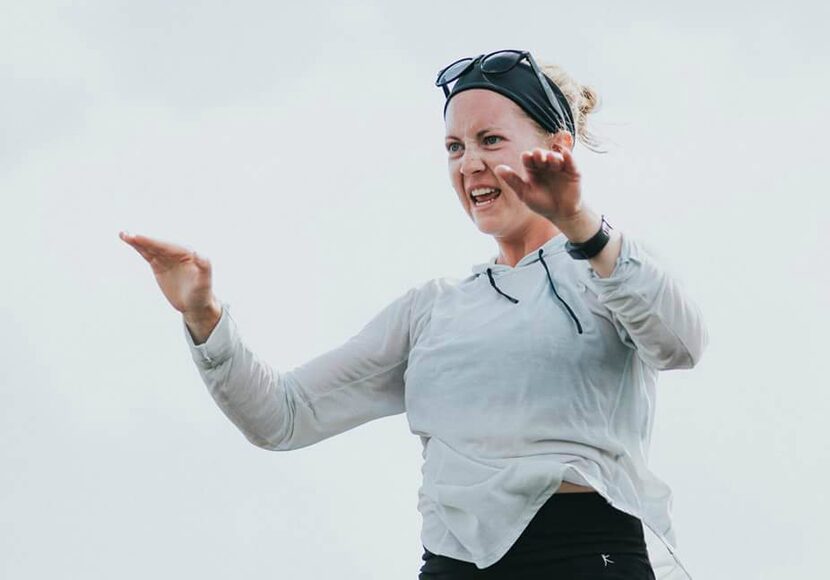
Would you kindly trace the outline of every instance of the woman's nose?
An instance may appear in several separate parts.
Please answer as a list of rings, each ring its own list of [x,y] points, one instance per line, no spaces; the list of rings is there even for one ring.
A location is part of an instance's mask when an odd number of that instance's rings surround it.
[[[461,173],[465,176],[484,169],[484,164],[479,155],[465,152],[461,164]]]

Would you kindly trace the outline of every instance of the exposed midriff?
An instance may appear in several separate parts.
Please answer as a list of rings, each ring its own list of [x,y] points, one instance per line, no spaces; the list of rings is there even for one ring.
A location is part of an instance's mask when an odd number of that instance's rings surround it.
[[[559,487],[556,491],[556,493],[567,493],[592,492],[596,491],[591,487],[575,484],[567,481],[563,481]]]

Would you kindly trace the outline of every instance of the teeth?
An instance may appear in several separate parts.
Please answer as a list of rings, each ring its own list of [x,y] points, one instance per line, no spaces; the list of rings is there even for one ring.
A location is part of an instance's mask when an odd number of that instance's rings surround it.
[[[485,187],[483,188],[477,188],[471,191],[471,197],[475,205],[485,205],[493,202],[495,198],[492,199],[485,202],[479,202],[476,197],[491,193],[500,193],[500,190],[497,188]]]
[[[471,191],[471,197],[475,197],[489,193],[499,191],[497,188],[477,188]]]

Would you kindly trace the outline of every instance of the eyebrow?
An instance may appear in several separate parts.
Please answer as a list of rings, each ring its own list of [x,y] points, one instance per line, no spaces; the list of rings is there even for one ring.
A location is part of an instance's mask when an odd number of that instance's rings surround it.
[[[493,131],[501,131],[502,129],[495,127],[489,127],[482,129],[476,133],[476,138],[479,139],[486,133]],[[456,139],[458,138],[452,135],[446,135],[445,140]]]

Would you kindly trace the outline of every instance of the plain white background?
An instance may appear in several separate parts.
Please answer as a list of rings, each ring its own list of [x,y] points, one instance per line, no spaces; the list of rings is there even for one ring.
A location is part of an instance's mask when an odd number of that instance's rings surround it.
[[[268,452],[250,445],[209,398],[186,348],[180,316],[162,296],[146,262],[116,235],[121,228],[191,246],[212,259],[217,295],[231,304],[245,340],[277,369],[291,367],[343,342],[386,304],[412,287],[436,276],[461,276],[496,252],[495,242],[470,223],[448,182],[443,145],[442,92],[433,85],[436,70],[459,57],[505,48],[526,48],[598,89],[604,103],[592,121],[610,153],[599,156],[577,145],[586,202],[655,248],[705,313],[712,341],[697,369],[662,373],[651,459],[652,469],[672,486],[679,553],[694,577],[709,580],[817,577],[827,545],[828,382],[822,363],[828,346],[827,180],[827,6],[819,2],[693,3],[437,2],[278,3],[263,1],[5,1],[0,2],[0,250],[3,280],[0,296],[0,578],[415,578],[420,564],[420,444],[401,415],[384,418],[291,454]]]

